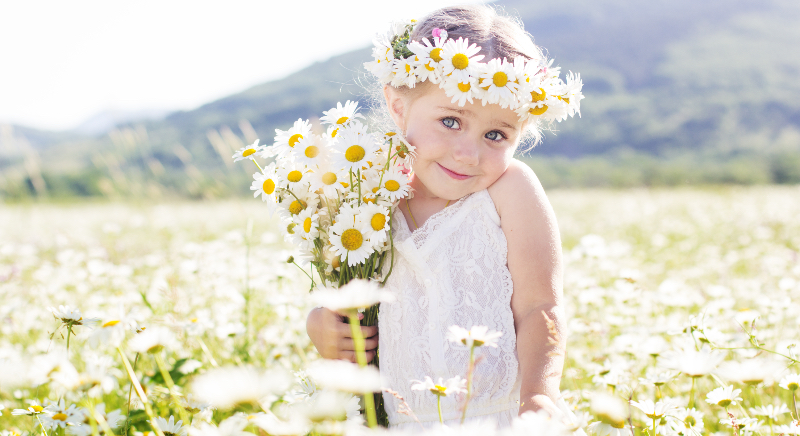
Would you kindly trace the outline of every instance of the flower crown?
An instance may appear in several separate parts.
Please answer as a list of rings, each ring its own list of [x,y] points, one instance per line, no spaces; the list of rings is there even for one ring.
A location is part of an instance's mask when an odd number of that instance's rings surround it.
[[[532,120],[536,126],[539,121],[561,121],[569,116],[580,115],[580,100],[584,98],[581,92],[582,84],[579,74],[568,73],[565,83],[559,78],[560,67],[551,67],[552,61],[542,58],[527,59],[521,55],[512,60],[496,58],[482,63],[483,55],[478,55],[481,49],[475,44],[470,45],[468,39],[459,37],[457,41],[449,37],[446,30],[437,28],[432,31],[431,40],[423,38],[421,42],[409,40],[417,21],[394,23],[388,33],[374,38],[373,61],[365,63],[365,67],[377,77],[382,84],[390,84],[395,87],[406,86],[413,88],[416,84],[427,80],[443,89],[448,97],[461,106],[478,98],[484,105],[491,103],[516,111],[522,121]]]

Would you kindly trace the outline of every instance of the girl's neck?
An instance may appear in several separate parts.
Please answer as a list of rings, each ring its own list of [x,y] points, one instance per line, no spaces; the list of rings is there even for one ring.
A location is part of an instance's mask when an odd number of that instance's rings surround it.
[[[426,220],[449,205],[451,201],[438,197],[428,190],[420,180],[412,175],[410,185],[414,190],[414,195],[412,201],[405,200],[401,202],[400,207],[409,229],[413,231],[422,226]]]

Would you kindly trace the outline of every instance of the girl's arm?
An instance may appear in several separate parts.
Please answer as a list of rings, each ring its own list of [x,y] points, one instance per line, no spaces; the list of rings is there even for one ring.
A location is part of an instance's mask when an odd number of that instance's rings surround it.
[[[544,409],[556,417],[560,414],[554,403],[560,395],[559,387],[564,361],[565,342],[564,331],[565,319],[561,305],[563,276],[560,235],[554,213],[541,185],[532,170],[520,161],[514,159],[507,170],[489,189],[501,219],[501,226],[508,242],[508,265],[512,278],[514,290],[511,301],[511,306],[514,317],[521,377],[520,412]]]

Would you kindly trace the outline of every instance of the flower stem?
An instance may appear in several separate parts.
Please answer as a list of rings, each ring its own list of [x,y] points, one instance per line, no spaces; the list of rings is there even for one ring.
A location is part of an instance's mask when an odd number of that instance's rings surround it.
[[[132,382],[129,388],[129,392],[127,404],[127,417],[130,417],[130,405],[133,388]],[[128,434],[128,430],[130,426],[130,421],[126,419],[125,430],[125,436],[129,435]],[[134,372],[138,362],[139,357],[139,353],[137,353],[133,364],[133,368]]]
[[[792,400],[794,412],[794,419],[796,420],[800,419],[800,417],[798,417],[797,405],[796,396],[796,391],[792,391]]]
[[[67,327],[67,338],[66,342],[67,356],[69,358],[70,338],[70,337],[72,333],[72,325],[70,322]]]
[[[180,403],[179,396],[176,390],[174,382],[169,373],[159,351],[153,354],[155,360],[165,382],[169,388],[170,394],[175,403],[183,422],[188,425],[190,424],[190,417],[184,408]]]
[[[356,357],[358,363],[360,367],[366,367],[367,363],[365,349],[365,341],[361,330],[359,321],[356,313],[353,313],[348,317],[351,328],[352,336],[354,344]],[[372,393],[368,393],[363,396],[368,425],[371,429],[377,427],[376,409],[375,411],[374,397]]]
[[[692,383],[690,393],[689,403],[687,408],[693,408],[694,406],[695,387],[696,379],[695,377],[691,377]]]
[[[262,168],[260,166],[255,160],[256,159],[251,159],[253,162],[258,168],[262,173],[263,174],[264,172]]]
[[[473,344],[470,348],[469,364],[468,368],[467,377],[467,389],[464,407],[463,408],[461,420],[462,425],[465,421],[468,404],[471,398],[472,389],[472,380],[474,369],[474,355],[475,345]]]
[[[656,419],[654,414],[653,419],[653,436],[655,436],[657,435],[656,430]],[[693,380],[694,382],[694,377]]]
[[[439,395],[437,395],[437,406],[439,418],[440,423],[443,424],[443,421],[441,407],[440,400],[441,402],[441,396]]]
[[[129,361],[121,349],[117,346],[117,350],[122,360],[129,377],[139,397],[143,404],[146,413],[150,419],[150,424],[154,431],[159,436],[165,436],[164,434],[157,424],[155,417],[146,395],[143,390],[140,383],[131,366]]]

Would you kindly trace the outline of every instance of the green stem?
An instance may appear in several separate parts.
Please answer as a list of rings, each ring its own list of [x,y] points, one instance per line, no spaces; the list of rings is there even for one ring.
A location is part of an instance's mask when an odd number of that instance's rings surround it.
[[[163,432],[159,427],[156,421],[156,418],[153,412],[146,395],[143,390],[140,383],[131,366],[129,361],[121,349],[117,346],[117,350],[122,360],[129,377],[145,409],[146,414],[150,419],[150,425],[154,431],[159,436],[165,436]]]
[[[155,360],[163,378],[168,386],[170,394],[177,407],[182,420],[186,425],[190,425],[190,418],[184,407],[180,404],[180,400],[174,382],[169,373],[159,351],[153,354]]]
[[[201,349],[206,356],[206,357],[212,365],[214,367],[219,367],[218,363],[217,363],[206,344],[205,343],[199,336],[197,339],[201,347]]]
[[[654,414],[653,419],[653,436],[655,436],[657,435],[656,430],[656,419]]]
[[[367,365],[365,346],[365,342],[358,319],[357,312],[353,311],[348,317],[351,328],[352,338],[354,343],[356,358],[360,367],[366,367]],[[368,425],[371,428],[375,428],[377,425],[376,413],[374,401],[374,397],[372,393],[368,393],[363,396]]]
[[[800,417],[798,417],[797,405],[796,396],[796,391],[792,391],[792,400],[794,412],[794,419],[796,420],[800,419]]]
[[[441,400],[441,396],[439,395],[437,395],[437,406],[439,418],[440,423],[443,424],[443,420],[442,415],[440,400]]]
[[[258,168],[261,172],[263,175],[264,171],[260,166],[255,160],[256,159],[251,159],[252,161]]]
[[[475,348],[474,343],[470,348],[469,364],[468,368],[467,379],[467,391],[461,419],[461,425],[465,422],[468,404],[471,398],[472,389],[472,379],[474,368],[474,352]]]
[[[695,386],[696,379],[695,377],[691,377],[692,383],[690,393],[689,403],[687,408],[693,408],[694,406]]]
[[[133,383],[129,387],[129,392],[127,404],[127,412],[126,416],[130,418],[130,406],[131,398],[133,390]],[[124,434],[126,436],[128,435],[128,431],[130,424],[129,420],[126,420]],[[135,359],[133,365],[134,372],[138,362],[139,357],[139,353],[136,353]]]

